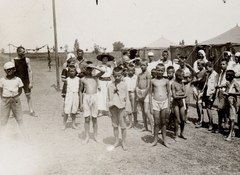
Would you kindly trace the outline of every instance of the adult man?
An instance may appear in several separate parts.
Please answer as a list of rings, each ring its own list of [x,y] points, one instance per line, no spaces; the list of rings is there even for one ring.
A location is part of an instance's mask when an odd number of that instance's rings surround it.
[[[151,73],[152,69],[156,68],[157,64],[158,64],[154,59],[154,53],[153,52],[149,52],[148,55],[148,59],[149,61],[147,69],[148,72]]]
[[[21,46],[17,48],[17,54],[18,56],[11,61],[14,62],[16,70],[15,73],[15,75],[21,79],[23,83],[24,86],[23,87],[27,100],[28,105],[29,107],[30,115],[34,117],[38,117],[37,116],[32,107],[31,90],[33,87],[33,78],[31,66],[30,61],[30,59],[25,56],[25,48]]]

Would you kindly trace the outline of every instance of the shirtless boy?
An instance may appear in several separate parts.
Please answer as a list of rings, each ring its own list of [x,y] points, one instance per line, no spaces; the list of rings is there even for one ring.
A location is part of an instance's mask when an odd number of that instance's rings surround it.
[[[97,94],[98,84],[98,78],[105,73],[104,72],[104,71],[98,68],[93,66],[93,64],[90,64],[86,65],[86,76],[81,79],[80,94],[80,109],[83,110],[83,115],[85,119],[85,125],[84,123],[86,137],[82,144],[87,144],[90,138],[89,134],[90,124],[90,120],[92,117],[94,135],[94,139],[97,143],[98,142],[97,137],[97,129],[98,127],[97,122],[98,108],[97,104],[98,104]],[[93,69],[99,70],[100,72],[94,76],[92,74]],[[83,91],[83,95],[82,93]]]
[[[149,72],[147,70],[148,61],[145,59],[144,58],[141,62],[140,66],[142,70],[142,72],[138,75],[136,89],[137,99],[140,106],[142,110],[142,114],[145,130],[148,131],[148,127],[147,120],[148,117],[151,126],[151,130],[153,134],[153,120],[149,110],[149,98],[150,93],[149,88],[150,90],[150,84],[151,76]]]
[[[152,94],[152,99],[150,99],[150,105],[151,113],[153,113],[154,121],[154,141],[151,146],[155,146],[157,145],[159,128],[161,128],[163,143],[164,146],[168,147],[166,141],[166,124],[167,126],[169,120],[170,104],[170,91],[169,80],[162,77],[165,71],[165,69],[164,64],[160,63],[156,66],[156,78],[151,80],[151,83],[150,94]]]
[[[186,139],[183,134],[184,130],[186,117],[185,115],[186,105],[185,100],[186,96],[186,92],[184,83],[182,81],[184,77],[184,71],[180,69],[178,69],[175,74],[175,81],[172,83],[171,87],[173,99],[173,106],[175,117],[175,134],[174,139],[176,140],[178,136],[178,126],[180,123],[180,133],[179,137],[185,140],[187,140]]]

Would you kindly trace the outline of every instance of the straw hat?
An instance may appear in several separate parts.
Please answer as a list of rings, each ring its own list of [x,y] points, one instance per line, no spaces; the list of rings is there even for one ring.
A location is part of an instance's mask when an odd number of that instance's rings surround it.
[[[114,59],[115,58],[111,55],[107,53],[102,53],[102,54],[97,56],[97,59],[100,61],[102,61],[104,57],[107,57],[108,59],[108,61],[113,61]]]

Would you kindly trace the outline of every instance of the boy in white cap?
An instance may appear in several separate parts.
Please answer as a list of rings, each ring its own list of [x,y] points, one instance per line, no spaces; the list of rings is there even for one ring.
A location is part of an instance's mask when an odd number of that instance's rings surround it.
[[[153,52],[149,52],[148,55],[149,62],[148,63],[147,71],[150,73],[151,73],[152,69],[156,68],[157,64],[158,64],[154,59],[154,53]]]
[[[4,64],[4,69],[6,73],[6,77],[1,78],[0,81],[0,87],[1,107],[1,115],[2,113],[1,120],[0,131],[0,135],[2,135],[4,131],[9,118],[10,111],[12,110],[14,116],[25,138],[28,139],[25,128],[22,118],[22,111],[21,102],[19,96],[21,95],[22,91],[23,84],[22,80],[14,75],[15,69],[16,71],[15,66],[13,62],[8,62]]]

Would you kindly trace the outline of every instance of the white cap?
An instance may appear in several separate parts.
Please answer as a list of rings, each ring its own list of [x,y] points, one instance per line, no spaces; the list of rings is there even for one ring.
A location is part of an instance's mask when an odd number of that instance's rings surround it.
[[[4,64],[4,68],[5,70],[8,69],[16,67],[15,66],[13,62],[8,62]]]
[[[148,55],[149,56],[154,56],[154,53],[153,52],[149,52]]]
[[[76,58],[76,57],[73,53],[69,53],[67,56],[66,61],[67,61],[71,58],[77,59]]]
[[[239,57],[240,56],[240,52],[236,52],[235,55],[237,57]]]

